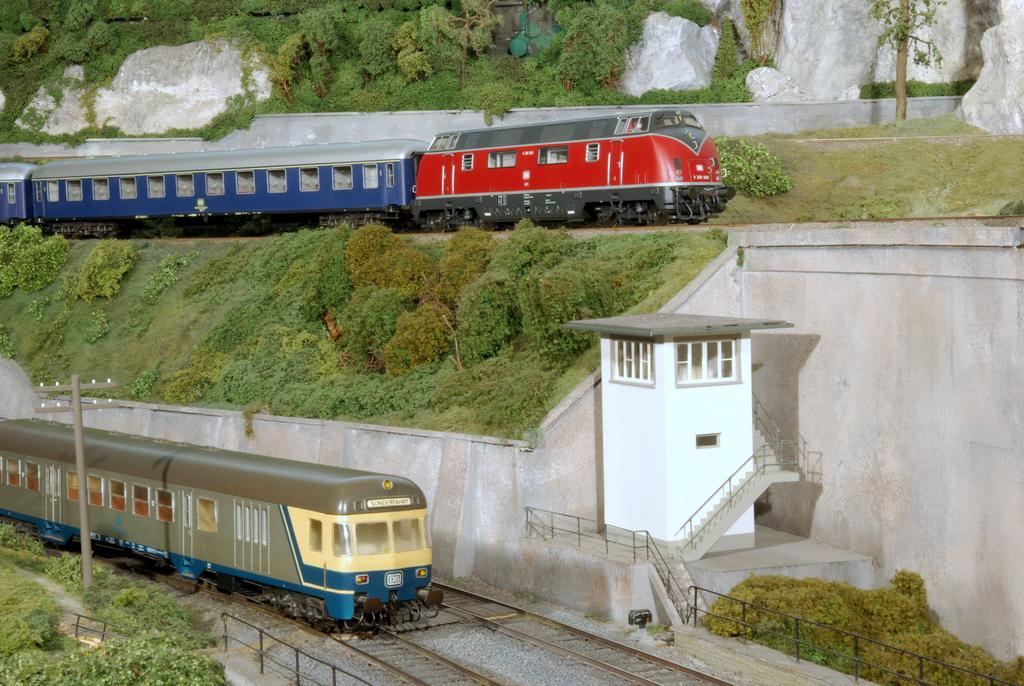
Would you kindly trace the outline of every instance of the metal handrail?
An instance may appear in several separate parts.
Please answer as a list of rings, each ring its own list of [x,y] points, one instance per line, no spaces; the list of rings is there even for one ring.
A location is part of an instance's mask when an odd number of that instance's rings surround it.
[[[704,530],[725,508],[710,512],[708,518],[695,532],[693,529],[695,520],[705,512],[705,507],[727,494],[727,502],[730,506],[735,496],[755,475],[764,473],[766,468],[770,466],[795,466],[799,464],[799,458],[788,459],[780,456],[781,448],[792,445],[796,446],[799,453],[800,445],[798,441],[782,441],[761,446],[755,453],[741,464],[695,511],[677,530],[674,535],[677,536],[687,528],[689,532],[684,543],[687,547],[693,547],[695,540]],[[751,463],[755,466],[747,478],[740,480],[734,490],[733,482],[739,475],[746,471]],[[776,459],[772,462],[766,461],[769,455]]]
[[[875,669],[894,678],[914,683],[920,686],[933,686],[934,682],[926,681],[924,674],[925,664],[954,672],[960,675],[968,675],[985,681],[991,686],[1020,686],[1020,684],[1008,681],[994,675],[982,673],[935,659],[925,655],[859,634],[773,609],[692,584],[688,590],[688,596],[692,591],[693,601],[688,603],[694,627],[698,625],[700,614],[734,623],[742,627],[742,640],[746,642],[749,629],[793,642],[795,655],[798,662],[801,658],[801,648],[809,648],[814,651],[831,655],[852,663],[851,673],[859,680],[862,668]],[[861,648],[864,643],[916,659],[918,676],[912,676],[869,661],[863,658]],[[801,625],[830,631],[841,637],[852,639],[853,654],[823,647],[801,636]],[[740,619],[700,609],[697,602],[697,594],[708,594],[740,604],[741,612]],[[793,621],[795,632],[791,635],[747,622],[748,608],[770,615]]]
[[[129,631],[127,628],[112,623],[108,621],[92,617],[78,613],[74,613],[76,618],[74,626],[75,632],[74,636],[77,640],[82,632],[86,633],[99,634],[101,644],[108,636],[126,641],[126,636]],[[100,629],[81,625],[82,620],[86,620],[101,625]],[[125,633],[117,633],[111,629],[115,629]]]
[[[258,653],[260,674],[264,674],[265,663],[269,662],[290,673],[294,676],[296,686],[301,686],[303,681],[321,686],[328,686],[301,671],[300,656],[331,670],[331,686],[337,686],[339,673],[362,684],[372,686],[372,684],[354,674],[303,651],[274,636],[260,627],[236,616],[226,612],[222,612],[224,650],[228,651],[228,643],[231,639],[241,646]],[[228,634],[228,619],[244,625],[258,632],[259,642],[258,648]],[[265,638],[268,638],[280,645],[293,651],[294,657],[294,666],[276,660],[265,646]]]
[[[760,428],[768,443],[777,442],[781,440],[781,429],[776,421],[767,410],[756,394],[752,394],[754,409],[754,422],[755,428]]]

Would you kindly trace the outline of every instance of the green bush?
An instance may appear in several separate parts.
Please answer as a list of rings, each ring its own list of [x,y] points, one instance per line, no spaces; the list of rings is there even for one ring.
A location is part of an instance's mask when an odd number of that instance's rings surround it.
[[[975,79],[941,83],[927,83],[914,80],[907,80],[907,97],[961,96],[966,94],[975,84]],[[895,98],[895,82],[875,82],[862,85],[860,91],[860,99],[872,99]]]
[[[119,293],[122,279],[132,268],[138,256],[137,252],[130,242],[110,239],[98,242],[87,257],[78,275],[76,294],[79,299],[90,302],[97,298],[111,299]]]
[[[109,329],[109,322],[106,313],[101,309],[97,308],[92,311],[88,325],[83,332],[83,336],[86,342],[93,345],[106,335]]]
[[[43,237],[40,228],[26,224],[19,224],[12,228],[0,230],[0,298],[8,297],[16,287],[26,292],[37,291],[54,282],[67,261],[68,243],[63,237],[57,236]]]
[[[176,372],[169,377],[163,387],[162,396],[165,402],[172,404],[187,405],[199,400],[210,386],[218,381],[225,366],[230,359],[228,355],[204,345],[192,353],[188,367]]]
[[[394,335],[399,317],[407,310],[407,301],[397,289],[366,286],[355,290],[340,318],[340,323],[343,333],[342,340],[346,350],[357,362],[375,370],[381,370],[384,365],[383,355],[385,347]]]
[[[564,10],[558,13],[558,23],[564,27],[564,34],[560,37],[561,51],[558,60],[558,74],[566,90],[579,90],[585,93],[594,93],[603,87],[612,88],[616,86],[625,66],[625,56],[632,39],[626,15],[619,8],[606,4],[595,4]]]
[[[0,357],[3,357],[13,359],[17,353],[17,347],[14,341],[12,331],[7,327],[0,324]]]
[[[159,362],[157,365],[148,369],[139,377],[129,385],[128,390],[129,397],[134,400],[143,400],[150,397],[159,376]]]
[[[432,303],[420,304],[416,310],[402,313],[396,322],[395,333],[385,346],[382,353],[382,360],[389,375],[396,376],[409,373],[414,367],[439,360],[449,349],[448,339],[450,327],[454,326],[452,314],[445,306]]]
[[[466,287],[482,275],[486,269],[495,246],[495,242],[491,234],[479,229],[463,228],[448,239],[443,253],[438,263],[438,295],[447,303],[454,304]]]
[[[0,634],[0,659],[30,650],[51,649],[59,645],[60,636],[57,630],[58,609],[55,603],[39,585],[17,575],[7,563],[0,563],[0,615],[4,629]]]
[[[784,193],[791,189],[791,180],[784,170],[781,159],[770,152],[767,147],[759,143],[752,143],[736,138],[722,137],[715,140],[723,172],[722,180],[725,184],[735,187],[739,192],[751,197],[764,197]]]
[[[36,25],[32,30],[18,38],[14,41],[11,48],[14,58],[18,61],[24,62],[30,59],[37,54],[42,51],[49,36],[49,31],[41,25]]]
[[[178,282],[181,272],[193,262],[198,255],[198,251],[191,251],[187,253],[172,254],[163,258],[159,264],[156,271],[150,277],[140,295],[142,301],[151,305],[155,303],[160,294]]]
[[[497,355],[519,335],[522,327],[517,294],[517,282],[505,274],[490,272],[467,287],[458,303],[457,317],[458,323],[457,333],[460,354],[465,361],[472,363]]]
[[[670,0],[663,10],[671,16],[681,17],[689,20],[701,26],[705,26],[711,22],[714,16],[712,11],[705,7],[697,0]]]
[[[1001,208],[998,215],[1007,216],[1013,216],[1024,215],[1024,200],[1020,201],[1016,201],[1008,203]]]
[[[527,221],[523,221],[498,245],[493,254],[491,265],[492,270],[507,274],[517,281],[532,270],[548,268],[556,264],[564,258],[571,239],[565,231],[555,231],[539,228]]]
[[[367,225],[356,230],[351,236],[345,249],[345,263],[352,285],[357,288],[371,286],[394,289],[406,298],[412,298],[422,292],[431,279],[433,267],[428,257],[406,243],[389,228],[378,225]]]

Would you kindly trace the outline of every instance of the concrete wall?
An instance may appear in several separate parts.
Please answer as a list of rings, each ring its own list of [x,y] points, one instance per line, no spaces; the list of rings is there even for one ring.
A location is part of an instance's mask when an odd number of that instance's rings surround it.
[[[81,146],[74,147],[52,144],[37,145],[16,143],[0,144],[0,157],[50,158],[68,156],[145,154],[157,152],[184,152],[254,147],[403,138],[430,140],[439,131],[487,126],[482,112],[453,110],[374,113],[321,113],[256,116],[248,130],[238,130],[218,141],[206,142],[196,138],[91,139]],[[888,122],[894,119],[895,105],[893,99],[806,103],[754,103],[687,105],[714,135],[746,136],[770,133],[791,134],[818,129],[867,125]],[[509,125],[607,115],[630,110],[649,110],[651,106],[625,107],[590,106],[579,107],[515,109],[494,124]],[[931,117],[959,111],[960,97],[911,98],[908,105],[908,117]]]
[[[791,331],[754,333],[754,389],[787,434],[802,432],[811,450],[804,483],[774,486],[762,504],[759,522],[874,557],[880,585],[899,567],[919,572],[925,579],[930,602],[945,628],[1004,657],[1024,653],[1024,590],[1016,580],[1024,553],[1024,382],[1024,232],[1009,222],[860,225],[844,230],[794,226],[734,234],[732,251],[719,262],[718,270],[677,305],[677,311],[785,319],[797,324]]]

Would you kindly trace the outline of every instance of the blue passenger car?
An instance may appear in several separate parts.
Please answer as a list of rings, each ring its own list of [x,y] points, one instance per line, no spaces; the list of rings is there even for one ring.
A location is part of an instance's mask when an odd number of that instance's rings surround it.
[[[31,174],[36,167],[30,164],[20,163],[5,163],[0,165],[0,224],[12,224],[31,219],[34,216],[29,187]]]
[[[414,139],[343,144],[328,144],[210,152],[63,160],[39,166],[33,173],[36,215],[40,221],[84,221],[256,214],[281,215],[296,214],[371,213],[406,214],[413,200],[415,180],[415,156],[426,148],[426,143]]]

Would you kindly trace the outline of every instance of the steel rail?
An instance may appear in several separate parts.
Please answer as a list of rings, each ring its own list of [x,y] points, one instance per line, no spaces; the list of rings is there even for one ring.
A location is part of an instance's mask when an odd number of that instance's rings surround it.
[[[464,596],[478,602],[493,604],[515,612],[524,617],[564,631],[577,637],[666,669],[683,674],[703,682],[720,686],[736,686],[732,683],[631,646],[624,644],[508,603],[434,580],[432,585],[447,592]],[[529,635],[473,612],[443,603],[444,609],[457,614],[465,614],[495,630],[584,662],[638,684],[654,684],[658,683],[586,655]]]

